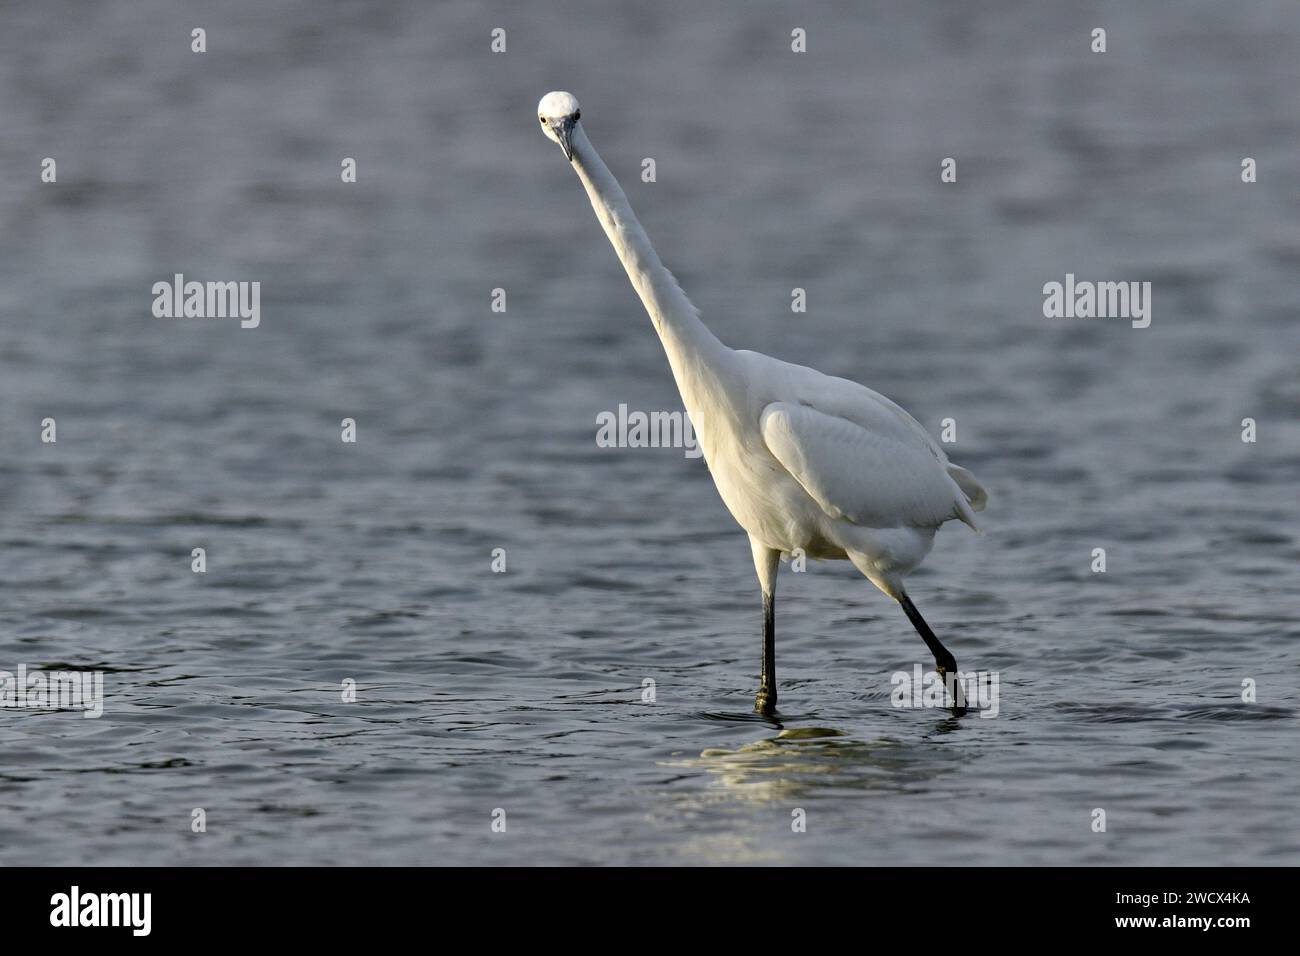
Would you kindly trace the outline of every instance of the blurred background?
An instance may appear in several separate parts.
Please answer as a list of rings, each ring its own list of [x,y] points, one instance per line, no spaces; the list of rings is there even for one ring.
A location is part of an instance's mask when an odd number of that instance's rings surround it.
[[[1297,317],[1300,12],[1293,3],[669,3],[10,2],[0,18],[0,669],[74,667],[105,671],[105,716],[0,710],[0,863],[572,863],[1300,863],[1294,816],[1300,617],[1295,479],[1300,453]],[[937,436],[944,417],[957,420],[952,456],[991,491],[984,538],[947,527],[910,590],[962,666],[1001,674],[1000,716],[962,720],[890,706],[890,674],[930,660],[902,613],[843,562],[781,573],[777,636],[783,727],[744,719],[758,681],[761,604],[745,537],[723,508],[702,461],[674,449],[597,448],[598,412],[681,408],[662,350],[569,167],[537,128],[536,100],[567,88],[664,259],[722,340],[863,382],[901,403]],[[153,318],[151,286],[179,272],[194,280],[261,281],[261,322]],[[1042,286],[1065,277],[1153,283],[1152,321],[1044,319]],[[942,158],[957,159],[958,182],[940,183]],[[358,182],[340,182],[342,158],[357,159]],[[57,160],[57,184],[40,182],[42,158]],[[357,444],[340,442],[342,418],[357,420]],[[1107,53],[1090,52],[1092,28],[1107,29]],[[190,572],[193,547],[207,549],[207,573]],[[792,288],[807,289],[807,313],[791,313]],[[1258,183],[1241,182],[1242,158],[1257,160]],[[45,417],[57,419],[57,444],[39,441]],[[490,832],[493,809],[507,810],[508,833]],[[807,30],[807,53],[790,52],[793,28]],[[1093,548],[1106,548],[1107,573],[1091,573]],[[1241,442],[1244,417],[1257,419],[1258,442]],[[508,571],[491,573],[492,549],[505,548]],[[657,182],[639,181],[643,158],[656,160]],[[490,311],[492,289],[506,289],[507,312]],[[207,53],[191,52],[193,28],[206,29]]]

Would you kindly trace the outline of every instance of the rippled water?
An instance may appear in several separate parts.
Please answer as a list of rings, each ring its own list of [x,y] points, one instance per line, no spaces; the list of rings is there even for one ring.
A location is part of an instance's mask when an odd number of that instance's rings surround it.
[[[1290,2],[1081,9],[1065,4],[813,5],[589,5],[155,3],[15,6],[0,13],[0,211],[7,225],[0,254],[0,669],[70,666],[105,671],[105,716],[0,710],[0,863],[1300,863],[1295,813],[1300,614],[1295,477],[1300,458],[1297,314],[1300,15]],[[947,527],[910,590],[963,666],[1001,675],[996,720],[891,707],[891,675],[929,657],[899,610],[843,563],[782,572],[777,610],[782,727],[746,719],[757,679],[761,609],[747,546],[698,461],[672,449],[599,449],[593,440],[599,411],[680,407],[661,349],[568,168],[536,129],[535,100],[566,87],[671,267],[722,339],[863,381],[906,405],[929,429],[956,418],[954,457],[991,490],[985,537]],[[262,281],[262,326],[152,318],[150,286],[172,276]],[[1043,318],[1041,287],[1065,276],[1153,282],[1153,324]],[[1109,53],[1089,53],[1089,30],[1107,26]],[[359,183],[339,182],[341,157],[358,158]],[[942,157],[958,158],[958,183],[938,182]],[[207,28],[209,53],[189,52],[191,27]],[[43,156],[57,158],[58,184],[38,182]],[[789,52],[792,27],[808,29],[809,53]],[[807,288],[808,313],[790,313],[791,288]],[[1242,157],[1258,160],[1259,182],[1239,182]],[[507,53],[488,52],[494,26],[507,28]],[[357,419],[358,443],[339,441],[341,418]],[[658,182],[638,182],[644,156],[656,158]],[[57,444],[39,442],[44,417],[57,419]],[[190,572],[193,547],[207,549],[207,574]],[[1240,441],[1242,418],[1258,420],[1258,442]],[[508,290],[508,312],[489,310],[495,287]],[[491,573],[492,549],[505,548],[508,571]]]

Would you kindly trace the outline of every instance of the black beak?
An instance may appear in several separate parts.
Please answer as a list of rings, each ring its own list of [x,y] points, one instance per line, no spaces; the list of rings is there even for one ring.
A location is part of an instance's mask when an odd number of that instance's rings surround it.
[[[572,117],[565,117],[553,121],[552,128],[558,140],[562,150],[567,160],[572,161],[573,157],[572,135],[576,120]]]

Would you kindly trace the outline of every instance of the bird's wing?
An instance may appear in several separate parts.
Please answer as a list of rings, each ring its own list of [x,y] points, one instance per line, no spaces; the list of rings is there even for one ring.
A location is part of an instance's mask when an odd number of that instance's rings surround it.
[[[935,527],[955,517],[975,527],[970,503],[945,457],[919,425],[901,427],[893,412],[894,404],[865,415],[855,415],[859,422],[800,403],[776,402],[765,406],[759,421],[767,448],[827,514],[866,527]],[[881,428],[861,423],[863,419],[870,421],[878,414]]]

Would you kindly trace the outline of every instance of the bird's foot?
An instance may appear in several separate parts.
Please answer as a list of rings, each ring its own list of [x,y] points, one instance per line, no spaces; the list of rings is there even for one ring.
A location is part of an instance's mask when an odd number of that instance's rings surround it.
[[[759,691],[755,699],[754,712],[766,717],[770,717],[775,714],[777,699],[777,695],[774,688],[762,687]]]
[[[957,669],[955,659],[946,665],[941,664],[936,666],[936,671],[947,691],[947,695],[952,701],[952,716],[961,717],[967,714],[966,698],[963,686],[957,678]]]

